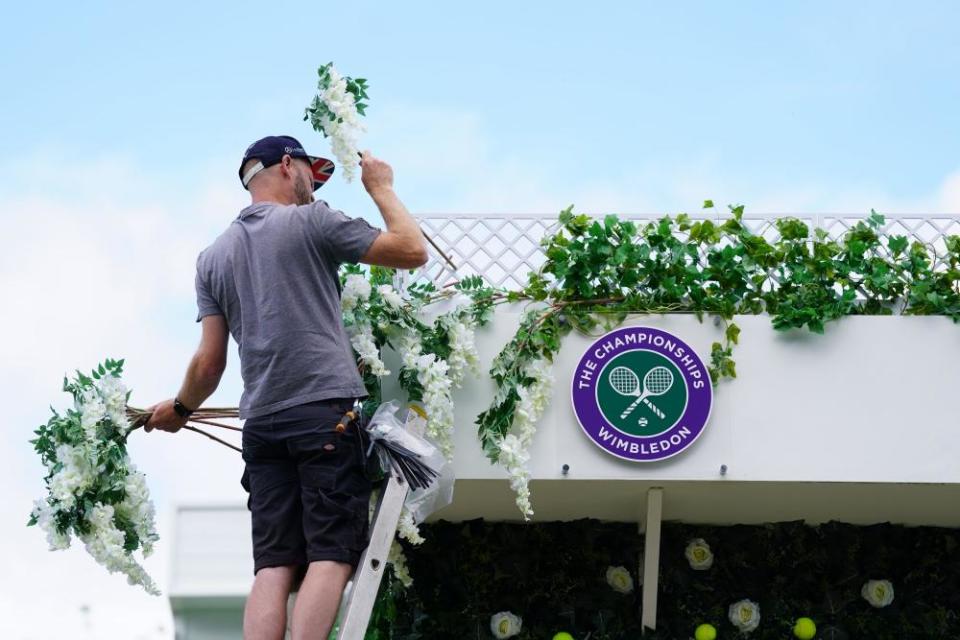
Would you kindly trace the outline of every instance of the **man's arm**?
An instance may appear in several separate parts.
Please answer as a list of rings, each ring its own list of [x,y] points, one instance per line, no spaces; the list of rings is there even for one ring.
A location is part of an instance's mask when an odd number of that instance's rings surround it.
[[[209,315],[202,318],[202,333],[201,342],[189,365],[181,388],[176,397],[189,409],[196,410],[216,390],[226,366],[229,333],[225,317],[221,315]],[[188,422],[174,411],[174,399],[169,399],[147,409],[153,413],[145,428],[146,432],[155,428],[172,432],[177,431]]]
[[[428,256],[424,241],[424,237],[418,223],[409,213],[393,189],[393,172],[391,166],[375,157],[367,150],[363,155],[362,165],[362,180],[364,185],[383,217],[387,230],[378,235],[360,261],[369,264],[405,269],[419,267],[426,263]]]

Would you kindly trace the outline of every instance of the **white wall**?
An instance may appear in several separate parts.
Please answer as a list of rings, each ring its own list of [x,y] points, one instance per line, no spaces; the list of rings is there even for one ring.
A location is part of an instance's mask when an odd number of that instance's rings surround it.
[[[571,372],[592,339],[575,333],[566,338],[555,362],[554,401],[541,420],[531,453],[534,509],[540,514],[568,516],[627,513],[624,508],[601,510],[590,496],[614,490],[602,484],[593,485],[592,493],[581,490],[546,492],[544,482],[635,480],[639,501],[644,487],[694,482],[704,496],[715,483],[790,483],[794,495],[808,483],[853,483],[875,486],[877,499],[827,490],[824,497],[835,496],[833,509],[792,514],[817,519],[828,513],[857,513],[861,521],[869,521],[872,501],[876,519],[960,524],[960,507],[944,493],[896,492],[903,500],[893,511],[880,509],[890,485],[935,483],[960,486],[960,425],[954,400],[960,391],[960,326],[940,317],[850,317],[828,325],[825,336],[804,331],[776,332],[767,316],[736,317],[742,331],[734,354],[739,378],[722,382],[715,390],[713,411],[706,431],[689,449],[670,459],[655,463],[627,462],[608,455],[588,439],[575,420],[570,399]],[[509,493],[491,489],[468,491],[471,481],[506,479],[504,472],[487,461],[477,441],[474,418],[487,407],[495,388],[486,373],[493,358],[512,337],[519,322],[518,308],[499,308],[491,325],[477,333],[483,376],[469,380],[454,396],[456,409],[455,458],[459,491],[471,496],[469,504],[459,501],[438,516],[451,518],[488,516],[509,517]],[[631,317],[628,324],[658,327],[680,336],[708,362],[711,343],[721,339],[721,331],[708,319],[702,324],[692,315]],[[776,515],[762,499],[754,508],[736,511],[749,521],[763,521]],[[699,521],[697,511],[683,510],[675,516]],[[399,393],[395,386],[387,386],[385,399]],[[666,518],[671,515],[669,490],[665,500]],[[562,465],[570,465],[569,476],[562,476]]]
[[[706,431],[688,450],[671,459],[654,464],[622,461],[604,453],[583,434],[573,413],[569,395],[573,368],[592,339],[574,333],[567,337],[555,362],[554,401],[541,420],[532,451],[532,470],[534,479],[560,479],[562,464],[570,464],[572,478],[589,479],[720,480],[720,464],[728,465],[727,480],[825,482],[960,483],[960,420],[957,416],[955,399],[960,393],[960,327],[943,318],[851,317],[830,325],[823,337],[799,331],[784,333],[773,331],[766,316],[737,317],[742,330],[740,345],[734,349],[739,378],[722,382],[715,390],[712,416]],[[513,334],[519,318],[515,312],[500,311],[491,327],[477,334],[483,373],[480,379],[469,378],[464,388],[456,393],[456,466],[459,479],[503,478],[481,453],[473,421],[489,404],[494,388],[486,373],[493,358]],[[711,345],[722,333],[709,320],[702,324],[692,316],[673,315],[631,319],[630,324],[652,326],[671,331],[694,347],[707,362]]]

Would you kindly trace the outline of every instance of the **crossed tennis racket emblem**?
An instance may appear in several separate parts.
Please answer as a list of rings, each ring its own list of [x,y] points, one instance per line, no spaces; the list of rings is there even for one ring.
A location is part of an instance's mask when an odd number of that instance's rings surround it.
[[[621,420],[627,418],[640,403],[644,403],[651,411],[661,419],[665,419],[665,415],[649,398],[663,395],[673,386],[674,378],[673,373],[666,366],[655,366],[644,375],[642,386],[636,373],[630,368],[623,366],[617,366],[610,373],[608,379],[614,390],[622,395],[636,398],[620,415]],[[640,418],[639,423],[646,423],[646,418]]]

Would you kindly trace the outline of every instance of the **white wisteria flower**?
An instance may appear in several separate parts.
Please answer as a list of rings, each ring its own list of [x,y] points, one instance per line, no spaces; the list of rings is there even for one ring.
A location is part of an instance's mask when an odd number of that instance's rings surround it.
[[[389,375],[390,371],[386,367],[381,358],[379,349],[376,344],[373,334],[372,327],[368,322],[362,321],[352,325],[349,331],[351,344],[363,363],[369,367],[372,374],[380,377]]]
[[[403,307],[405,303],[401,295],[389,284],[383,284],[376,287],[379,293],[386,303],[388,307],[395,309],[399,309]]]
[[[892,583],[888,580],[869,580],[862,586],[861,593],[862,597],[872,606],[876,608],[882,608],[891,604],[894,599],[894,588]]]
[[[50,495],[59,509],[72,509],[76,504],[76,497],[91,488],[97,480],[100,472],[99,466],[95,462],[95,453],[88,444],[73,446],[69,444],[58,444],[55,450],[55,459],[60,465],[59,471],[54,471],[56,465],[50,465],[49,469],[53,472],[48,481]],[[85,428],[84,433],[89,436],[89,432]]]
[[[609,566],[606,571],[606,581],[610,587],[619,593],[628,594],[634,591],[634,581],[629,571],[624,566]]]
[[[61,550],[69,548],[71,543],[70,535],[58,531],[54,517],[56,512],[46,501],[40,500],[35,500],[32,515],[37,519],[37,524],[47,535],[47,542],[51,551]]]
[[[500,440],[498,444],[499,452],[499,462],[506,470],[509,475],[511,488],[516,494],[515,502],[526,520],[534,514],[530,503],[529,480],[530,475],[528,467],[529,454],[518,436],[511,433]]]
[[[314,128],[330,138],[332,150],[338,161],[347,182],[351,182],[355,176],[359,158],[357,144],[358,135],[366,130],[360,119],[365,106],[356,99],[366,97],[366,81],[361,79],[356,80],[343,76],[329,63],[319,69],[318,93],[307,110],[306,117],[310,119]]]
[[[421,535],[417,524],[414,519],[411,511],[405,505],[401,511],[401,516],[398,522],[398,536],[413,545],[421,545],[425,540]]]
[[[433,354],[419,355],[416,362],[417,378],[423,389],[423,401],[427,414],[427,435],[434,440],[446,458],[452,460],[453,450],[452,435],[454,424],[453,404],[451,396],[452,390],[452,381],[449,376],[447,362]]]
[[[91,532],[81,536],[87,551],[111,573],[119,572],[127,575],[129,585],[141,584],[149,594],[160,595],[159,590],[141,566],[124,549],[125,535],[114,525],[115,511],[111,505],[96,504],[87,517]]]
[[[120,379],[123,361],[108,360],[93,371],[92,378],[79,373],[71,383],[64,379],[64,390],[73,394],[74,408],[62,415],[56,412],[48,422],[35,431],[37,438],[31,441],[47,471],[45,479],[48,496],[35,502],[28,525],[36,525],[45,532],[51,551],[69,548],[72,535],[81,540],[89,554],[109,571],[126,574],[129,584],[142,586],[149,594],[160,595],[156,585],[132,555],[139,548],[145,557],[150,555],[157,540],[154,506],[150,499],[145,477],[136,467],[126,453],[126,438],[131,426],[127,413],[128,391]]]
[[[393,566],[394,575],[405,588],[410,588],[413,584],[412,576],[410,575],[405,554],[402,547],[397,540],[393,540],[390,550],[388,554],[387,562]]]
[[[732,604],[729,608],[728,616],[731,623],[738,628],[741,633],[750,633],[758,627],[760,622],[760,610],[758,604],[748,599],[744,599]]]
[[[475,323],[463,307],[459,307],[452,312],[441,317],[440,324],[446,329],[451,351],[447,359],[451,378],[455,386],[460,386],[468,370],[478,376],[480,372],[479,357],[475,342]]]
[[[707,570],[713,566],[714,557],[709,545],[703,538],[697,538],[690,541],[685,550],[685,555],[691,568],[695,570]]]
[[[126,413],[129,391],[118,376],[106,375],[99,380],[99,392],[105,407],[105,412],[116,427],[124,431],[129,431],[130,423]]]
[[[525,519],[529,520],[533,513],[529,498],[529,470],[527,466],[529,459],[529,449],[536,431],[536,424],[549,402],[552,392],[553,378],[550,363],[544,359],[538,359],[527,364],[523,370],[524,374],[534,381],[528,386],[517,386],[519,400],[516,405],[512,425],[512,432],[499,441],[499,462],[507,471],[510,477],[511,487],[516,494],[516,503]]]
[[[491,631],[495,637],[502,640],[508,638],[518,635],[522,629],[522,618],[510,612],[504,611],[491,615],[490,626]]]
[[[97,438],[97,427],[102,420],[106,417],[107,412],[106,405],[101,396],[99,389],[95,387],[90,387],[82,391],[76,403],[76,407],[80,414],[80,424],[84,431],[88,441],[95,441]]]
[[[361,274],[351,273],[346,276],[341,296],[341,308],[346,311],[353,310],[359,302],[363,302],[369,300],[372,290],[371,285],[365,276]]]

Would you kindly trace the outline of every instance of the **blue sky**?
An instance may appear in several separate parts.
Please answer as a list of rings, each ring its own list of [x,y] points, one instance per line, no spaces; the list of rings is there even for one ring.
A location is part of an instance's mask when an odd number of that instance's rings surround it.
[[[64,3],[54,14],[42,4],[9,9],[0,73],[5,78],[4,139],[17,149],[55,151],[68,156],[124,155],[152,174],[157,190],[187,184],[215,158],[236,158],[249,141],[267,132],[290,131],[313,149],[328,148],[298,117],[312,93],[315,67],[334,59],[344,73],[369,77],[372,88],[369,146],[385,149],[401,127],[390,119],[391,108],[428,109],[472,114],[488,146],[490,166],[476,167],[496,183],[498,157],[537,169],[556,192],[558,209],[564,205],[571,181],[614,180],[638,170],[665,174],[710,170],[741,187],[745,204],[757,184],[770,189],[812,184],[825,189],[873,188],[906,199],[929,191],[960,164],[952,143],[960,133],[956,111],[960,90],[955,78],[960,52],[954,29],[960,15],[956,2],[834,2],[550,3],[487,2],[467,8],[414,2],[378,7],[371,3]],[[403,140],[429,139],[444,133],[419,120]],[[444,202],[418,190],[407,199],[441,211]],[[691,206],[658,195],[650,204],[667,210]],[[406,176],[431,191],[426,173]],[[431,190],[441,194],[450,186],[441,176]]]
[[[329,145],[300,119],[315,89],[316,67],[332,59],[343,73],[370,79],[371,97],[365,144],[394,165],[398,192],[413,212],[552,213],[572,203],[589,212],[669,213],[695,209],[707,198],[770,213],[960,212],[959,6],[956,2],[874,2],[756,2],[428,3],[141,2],[19,3],[5,8],[0,44],[1,218],[8,239],[0,256],[0,289],[14,313],[0,314],[0,386],[8,428],[0,432],[0,472],[11,497],[0,503],[0,538],[17,547],[20,558],[0,579],[0,624],[5,638],[75,637],[79,627],[97,639],[170,638],[168,604],[137,592],[93,564],[80,549],[51,555],[38,532],[23,527],[43,472],[26,442],[52,404],[63,406],[59,385],[63,373],[108,357],[126,357],[134,404],[148,405],[174,394],[200,334],[194,321],[193,268],[195,257],[230,221],[246,201],[235,172],[245,146],[265,134],[290,133],[316,154],[329,154]],[[131,440],[131,455],[147,473],[163,538],[147,567],[162,585],[168,576],[173,506],[185,502],[241,502],[239,458],[185,436],[163,434]],[[337,208],[380,222],[361,187],[335,177],[318,194]],[[241,389],[235,352],[214,403],[234,405]],[[78,612],[90,604],[89,626]]]

